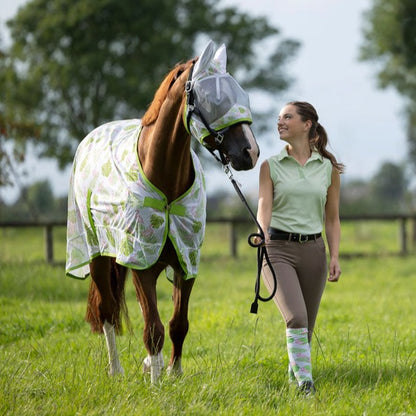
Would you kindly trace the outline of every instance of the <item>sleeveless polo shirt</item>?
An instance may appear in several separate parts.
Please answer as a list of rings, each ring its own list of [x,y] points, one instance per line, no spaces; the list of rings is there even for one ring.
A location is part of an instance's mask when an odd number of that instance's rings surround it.
[[[330,160],[322,157],[318,152],[314,151],[304,166],[289,155],[286,147],[277,155],[273,156],[268,159],[270,174],[273,184],[273,199],[272,216],[270,226],[288,232],[304,234],[314,234],[322,231],[328,189],[331,184],[332,166]]]

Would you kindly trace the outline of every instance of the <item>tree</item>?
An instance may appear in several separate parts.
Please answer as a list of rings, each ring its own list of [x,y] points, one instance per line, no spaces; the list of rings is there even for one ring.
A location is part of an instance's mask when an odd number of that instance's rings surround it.
[[[381,64],[378,74],[379,87],[384,88],[391,86],[406,98],[406,114],[404,118],[407,123],[409,151],[411,161],[416,169],[416,136],[414,132],[416,128],[416,10],[416,2],[412,0],[373,0],[373,6],[365,15],[364,43],[361,49],[361,59],[377,61]]]
[[[357,180],[351,181],[343,185],[341,191],[341,215],[374,214],[382,214],[391,213],[396,214],[413,208],[412,206],[411,195],[408,189],[409,182],[405,168],[402,165],[389,162],[384,162],[375,174],[370,181]]]
[[[51,186],[48,180],[42,180],[22,188],[19,197],[15,203],[10,206],[0,201],[0,215],[3,220],[8,221],[25,220],[30,219],[34,220],[61,219],[65,218],[66,208],[62,204],[61,200],[55,200]],[[66,204],[68,198],[64,198]]]
[[[43,180],[33,184],[27,188],[27,199],[31,206],[41,215],[46,212],[53,211],[54,202],[54,198],[52,189],[50,184],[48,180]]]
[[[15,166],[24,159],[27,137],[34,139],[39,138],[40,129],[37,125],[24,110],[19,102],[20,100],[14,94],[14,90],[13,85],[17,85],[16,73],[7,69],[10,63],[9,55],[2,47],[0,38],[0,186],[9,185],[13,184],[16,173]],[[6,142],[13,141],[13,146],[7,146]]]
[[[0,78],[0,87],[9,91],[1,110],[7,118],[16,108],[24,110],[23,114],[42,128],[36,143],[41,156],[56,157],[62,168],[72,160],[76,145],[91,129],[104,122],[113,119],[139,117],[143,114],[164,74],[178,61],[194,57],[209,36],[218,43],[227,43],[230,72],[237,73],[239,81],[249,89],[275,93],[286,89],[291,81],[283,72],[284,65],[297,49],[298,43],[292,40],[281,40],[278,29],[270,25],[264,17],[254,18],[231,7],[220,9],[216,0],[109,0],[30,0],[8,24],[11,32],[12,44],[2,72],[7,75]],[[266,53],[264,46],[266,41],[269,46]],[[26,140],[34,139],[30,134]]]
[[[407,191],[408,181],[403,167],[390,162],[384,162],[372,180],[372,188],[375,200],[381,212],[386,212],[391,211],[395,212],[399,211],[404,207],[406,191]]]

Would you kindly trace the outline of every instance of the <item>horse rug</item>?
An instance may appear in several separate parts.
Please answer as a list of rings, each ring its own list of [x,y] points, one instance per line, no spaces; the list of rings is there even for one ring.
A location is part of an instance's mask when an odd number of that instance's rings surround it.
[[[202,167],[196,154],[191,150],[195,176],[194,182],[188,191],[169,204],[166,196],[147,179],[142,169],[137,152],[137,142],[140,136],[142,122],[138,119],[111,122],[103,125],[88,134],[78,147],[73,166],[68,197],[67,248],[66,275],[83,279],[89,275],[89,264],[93,258],[101,255],[114,257],[117,263],[135,269],[146,269],[157,262],[167,238],[171,240],[175,249],[186,279],[196,277],[200,258],[200,250],[205,232],[206,208],[206,193]]]

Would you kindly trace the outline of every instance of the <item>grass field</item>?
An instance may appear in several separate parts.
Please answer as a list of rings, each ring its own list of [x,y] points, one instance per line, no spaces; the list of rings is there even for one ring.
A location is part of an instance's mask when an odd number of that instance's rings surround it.
[[[228,233],[218,226],[208,227],[199,274],[190,303],[190,331],[186,340],[183,360],[184,376],[176,379],[163,378],[159,385],[152,386],[142,372],[141,363],[146,354],[141,338],[142,322],[131,282],[127,286],[127,298],[133,330],[118,339],[122,362],[126,373],[124,378],[109,378],[106,373],[107,358],[103,337],[92,335],[83,319],[89,282],[64,277],[65,237],[63,228],[55,231],[55,254],[58,264],[52,267],[44,263],[42,231],[34,229],[0,229],[0,415],[305,415],[416,415],[416,258],[413,253],[405,258],[389,254],[398,250],[397,240],[391,241],[397,234],[397,224],[343,225],[343,248],[347,252],[377,253],[378,256],[342,259],[343,274],[340,283],[327,285],[320,310],[313,346],[314,375],[318,392],[313,399],[300,398],[287,382],[287,362],[283,322],[274,305],[260,303],[258,315],[249,314],[256,272],[255,250],[240,242],[238,259],[229,258]],[[160,313],[164,322],[168,322],[172,311],[170,283],[162,276],[158,285]],[[167,359],[171,350],[168,338],[164,350]]]

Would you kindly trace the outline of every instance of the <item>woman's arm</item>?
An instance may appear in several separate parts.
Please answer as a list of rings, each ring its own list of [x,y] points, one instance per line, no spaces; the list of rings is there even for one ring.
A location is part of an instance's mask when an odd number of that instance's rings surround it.
[[[259,182],[259,197],[257,215],[257,219],[261,227],[264,232],[266,239],[268,239],[268,228],[270,224],[272,212],[273,200],[273,183],[270,174],[270,170],[268,161],[264,161],[260,167]]]
[[[325,207],[325,228],[330,257],[329,270],[329,276],[328,280],[334,282],[338,281],[341,271],[339,264],[339,250],[341,230],[340,226],[339,211],[340,185],[340,173],[333,167],[332,172],[331,186],[328,189],[326,206]]]

